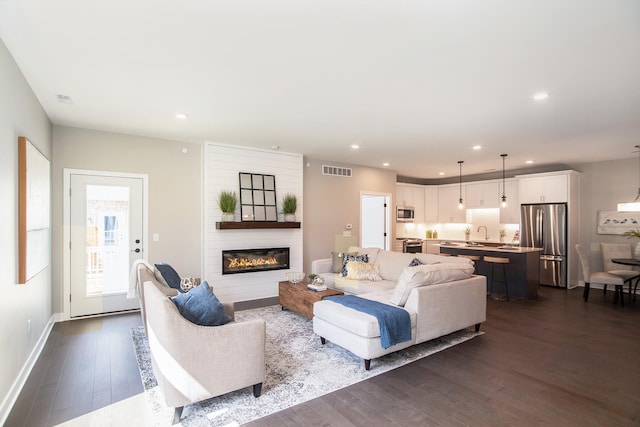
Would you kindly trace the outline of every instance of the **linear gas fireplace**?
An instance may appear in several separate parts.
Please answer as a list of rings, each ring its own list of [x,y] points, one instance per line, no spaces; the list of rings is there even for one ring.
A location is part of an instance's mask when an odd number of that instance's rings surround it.
[[[289,248],[270,248],[268,249],[256,249],[222,250],[222,274],[232,274],[254,272],[284,269],[289,269],[290,255]]]

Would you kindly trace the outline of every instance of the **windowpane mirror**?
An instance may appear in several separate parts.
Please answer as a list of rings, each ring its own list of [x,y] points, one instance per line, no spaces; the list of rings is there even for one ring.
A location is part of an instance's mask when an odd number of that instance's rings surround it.
[[[242,221],[277,221],[277,213],[275,183],[275,175],[269,175],[246,173],[241,172],[239,175],[240,188],[241,216]]]

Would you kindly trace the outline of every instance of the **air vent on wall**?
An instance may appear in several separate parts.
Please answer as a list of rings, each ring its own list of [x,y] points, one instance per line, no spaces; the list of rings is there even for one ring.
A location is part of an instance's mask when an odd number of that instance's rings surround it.
[[[323,175],[328,175],[346,177],[351,177],[352,175],[352,170],[353,169],[349,168],[324,165],[322,167],[322,171]]]

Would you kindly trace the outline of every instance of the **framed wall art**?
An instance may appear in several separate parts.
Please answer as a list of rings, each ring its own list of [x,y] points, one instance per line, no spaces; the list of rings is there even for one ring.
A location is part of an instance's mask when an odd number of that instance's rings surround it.
[[[30,279],[49,265],[50,259],[50,162],[27,138],[20,136],[18,140],[19,180],[19,212],[18,225],[19,243],[18,284],[27,283]]]
[[[640,228],[640,212],[628,212],[606,211],[602,210],[597,212],[597,234],[610,235],[622,235],[627,231]]]

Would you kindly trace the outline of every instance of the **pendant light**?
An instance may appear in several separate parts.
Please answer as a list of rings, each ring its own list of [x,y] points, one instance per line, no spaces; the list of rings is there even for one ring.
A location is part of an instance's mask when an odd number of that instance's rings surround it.
[[[501,154],[502,160],[502,186],[501,207],[506,209],[507,205],[507,199],[505,191],[506,191],[505,182],[505,159],[507,156],[507,154]]]
[[[462,165],[465,161],[458,161],[459,167],[459,201],[458,208],[461,209],[464,207],[462,195]]]
[[[640,145],[635,145],[636,150],[637,149],[639,161],[639,183],[638,192],[634,200],[630,202],[617,203],[617,212],[640,212]]]

